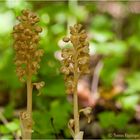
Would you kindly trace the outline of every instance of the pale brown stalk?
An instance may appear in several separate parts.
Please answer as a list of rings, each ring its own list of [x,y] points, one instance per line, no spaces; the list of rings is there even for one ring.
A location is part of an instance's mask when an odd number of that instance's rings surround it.
[[[77,88],[77,84],[78,80],[76,75],[75,78],[75,84],[76,82],[74,92],[73,97],[74,95],[73,99],[73,103],[74,107],[73,106],[74,112],[73,110],[74,114],[74,120],[75,126],[74,124],[75,129],[74,127],[75,134],[78,134],[80,130],[79,123],[79,116],[78,103],[78,99]]]
[[[31,82],[32,76],[29,74],[27,78],[27,111],[31,120],[32,120],[32,80]],[[33,132],[28,131],[26,135],[27,135],[28,139],[31,139],[31,133]],[[30,129],[32,130],[32,124]]]

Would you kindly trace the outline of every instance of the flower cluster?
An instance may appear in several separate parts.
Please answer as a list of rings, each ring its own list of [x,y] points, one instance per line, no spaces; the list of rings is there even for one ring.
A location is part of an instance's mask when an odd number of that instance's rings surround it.
[[[42,32],[42,28],[35,24],[39,22],[39,20],[38,16],[34,13],[28,10],[23,10],[22,13],[22,15],[16,18],[20,21],[19,22],[18,24],[14,26],[13,30],[14,44],[14,48],[16,53],[15,62],[15,63],[17,67],[16,71],[18,76],[21,81],[23,81],[25,75],[34,74],[36,74],[37,70],[40,66],[39,65],[40,59],[43,54],[43,50],[42,49],[38,49],[37,46],[40,38],[39,37],[39,33]]]
[[[65,74],[65,75],[64,79],[66,83],[67,93],[73,93],[74,88],[75,84],[74,77],[77,76],[79,77],[80,76],[83,74],[85,74],[89,73],[89,43],[86,41],[87,37],[86,31],[83,29],[81,24],[76,24],[72,27],[70,27],[70,34],[71,34],[69,38],[68,37],[64,37],[63,40],[64,42],[68,42],[70,41],[72,43],[73,47],[69,48],[63,48],[61,54],[63,58],[62,63],[61,72]]]

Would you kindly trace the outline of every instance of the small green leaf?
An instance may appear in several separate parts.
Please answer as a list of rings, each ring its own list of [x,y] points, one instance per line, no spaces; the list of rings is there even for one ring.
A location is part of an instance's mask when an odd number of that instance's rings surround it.
[[[12,118],[13,116],[13,109],[14,111],[12,104],[11,106],[10,104],[6,106],[4,110],[4,116],[7,118]]]
[[[4,125],[0,125],[0,131],[2,134],[6,134],[10,133],[10,130]]]
[[[111,125],[112,127],[115,121],[115,113],[113,112],[105,111],[107,112],[103,112],[98,115],[99,120],[102,127],[105,128],[109,128]]]
[[[135,95],[125,96],[121,96],[118,100],[124,109],[128,110],[129,109],[134,110],[139,100],[139,95],[133,94]]]
[[[12,140],[13,138],[13,136],[11,135],[6,135],[1,137],[0,138],[2,140]]]
[[[128,123],[131,118],[131,115],[129,115],[125,113],[121,113],[117,115],[113,112],[109,111],[111,112],[107,111],[109,112],[103,112],[98,115],[99,121],[102,127],[105,128],[115,128],[119,130],[121,129],[125,129],[125,127],[126,127]]]
[[[125,128],[127,125],[131,117],[131,116],[125,113],[121,113],[116,116],[116,121],[114,123],[114,127],[118,129],[118,130],[122,129],[126,129]]]
[[[12,132],[17,130],[18,128],[19,130],[19,126],[14,122],[9,122],[11,123],[7,123],[6,126],[11,132],[12,130]]]
[[[140,91],[140,84],[139,86],[140,80],[140,72],[133,72],[133,73],[129,75],[129,76],[126,80],[126,81],[128,85],[128,86],[125,92],[127,94],[132,94],[136,93]]]

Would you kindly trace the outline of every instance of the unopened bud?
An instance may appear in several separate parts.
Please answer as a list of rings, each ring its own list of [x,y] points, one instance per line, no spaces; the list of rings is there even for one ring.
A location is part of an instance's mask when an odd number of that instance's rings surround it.
[[[35,31],[38,32],[42,32],[42,28],[38,26],[36,28],[35,26]]]
[[[68,37],[64,37],[63,40],[65,42],[69,42],[70,39]]]

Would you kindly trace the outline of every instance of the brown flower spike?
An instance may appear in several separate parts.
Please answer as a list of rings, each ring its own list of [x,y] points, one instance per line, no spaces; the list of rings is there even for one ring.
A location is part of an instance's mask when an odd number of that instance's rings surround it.
[[[61,72],[65,74],[65,80],[67,89],[67,93],[73,93],[74,89],[74,78],[75,74],[79,79],[79,75],[80,76],[84,74],[88,74],[89,72],[89,43],[86,41],[87,35],[85,31],[86,30],[82,30],[82,25],[78,24],[77,24],[73,26],[75,27],[70,27],[70,34],[71,34],[70,38],[66,37],[63,38],[64,43],[65,42],[69,42],[69,41],[73,44],[73,48],[63,48],[62,51],[62,56],[63,58],[62,63]]]
[[[66,91],[69,95],[69,93],[73,93],[73,97],[74,113],[74,118],[73,123],[75,124],[71,126],[74,126],[74,131],[72,130],[73,128],[70,129],[71,133],[75,140],[76,139],[82,139],[83,135],[83,133],[84,132],[80,131],[79,124],[79,117],[78,106],[77,87],[79,77],[84,74],[88,74],[89,72],[89,43],[86,41],[87,37],[86,31],[83,28],[82,30],[82,25],[78,24],[77,24],[72,27],[70,27],[70,37],[64,37],[63,40],[65,42],[71,42],[73,46],[74,47],[63,48],[62,50],[62,54],[61,54],[63,58],[62,63],[61,72],[64,73],[64,78],[66,85]],[[68,127],[70,128],[70,123],[68,123]]]
[[[30,74],[32,75],[37,73],[37,69],[41,66],[39,66],[40,59],[43,54],[43,50],[41,49],[37,49],[37,47],[39,40],[39,34],[42,30],[43,29],[35,24],[40,21],[39,20],[39,19],[36,14],[35,14],[28,10],[23,10],[21,16],[17,17],[20,23],[14,26],[13,30],[13,36],[15,40],[14,45],[15,53],[16,51],[15,63],[17,67],[16,71],[19,78],[22,82],[24,80],[24,76],[26,76]]]
[[[37,25],[36,25],[39,21],[39,19],[37,15],[29,10],[23,10],[22,13],[22,15],[16,18],[20,21],[19,22],[18,24],[14,26],[13,31],[14,43],[14,47],[16,55],[15,57],[16,71],[19,78],[22,82],[26,81],[27,83],[27,111],[21,112],[20,116],[22,132],[22,138],[25,139],[31,139],[32,127],[33,123],[32,118],[32,94],[33,86],[34,86],[39,90],[43,85],[44,87],[44,82],[36,83],[32,83],[32,76],[38,72],[36,71],[40,68],[39,63],[41,60],[41,56],[42,56],[44,52],[42,49],[38,49],[37,46],[39,42],[39,34],[42,30],[42,28]],[[27,116],[29,117],[24,117]]]

